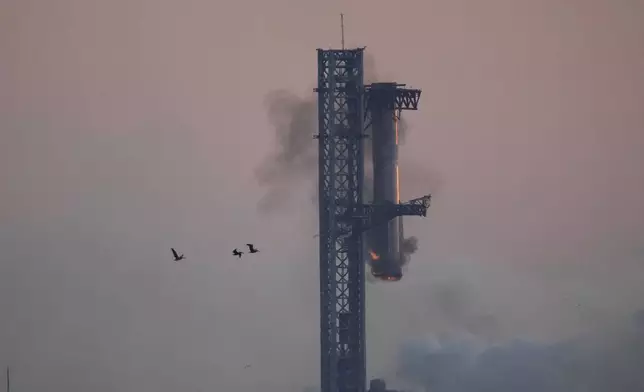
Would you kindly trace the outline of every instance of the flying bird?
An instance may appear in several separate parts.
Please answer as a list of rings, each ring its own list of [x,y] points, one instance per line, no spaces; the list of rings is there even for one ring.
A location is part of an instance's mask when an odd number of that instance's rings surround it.
[[[237,251],[239,250],[235,248],[232,253],[233,255],[239,257],[237,258],[241,258],[243,254],[243,252]]]
[[[184,254],[179,255],[174,248],[171,248],[172,254],[173,252],[174,261],[179,261],[185,259],[185,258]]]
[[[257,253],[260,251],[256,249],[253,244],[247,244],[247,245],[249,249],[249,253]]]

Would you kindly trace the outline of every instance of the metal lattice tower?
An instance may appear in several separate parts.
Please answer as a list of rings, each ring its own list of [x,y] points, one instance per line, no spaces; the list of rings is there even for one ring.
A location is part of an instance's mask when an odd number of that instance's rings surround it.
[[[352,219],[344,219],[351,209],[362,202],[362,183],[364,164],[362,145],[364,116],[363,99],[363,48],[349,50],[318,50],[318,79],[319,153],[319,214],[320,238],[321,382],[323,392],[363,392],[365,388],[365,319],[364,268],[361,236],[352,236]]]
[[[370,228],[384,223],[398,216],[409,215],[425,216],[429,203],[429,195],[403,204],[363,204],[364,157],[363,152],[363,141],[365,137],[365,105],[367,101],[363,79],[363,60],[364,48],[335,50],[318,50],[318,99],[319,133],[316,137],[319,143],[319,198],[320,330],[321,392],[366,392],[365,307],[365,262],[362,242],[363,233]]]

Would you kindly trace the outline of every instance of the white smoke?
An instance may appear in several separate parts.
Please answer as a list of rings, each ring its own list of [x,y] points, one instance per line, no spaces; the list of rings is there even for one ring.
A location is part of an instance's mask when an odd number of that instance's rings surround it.
[[[547,344],[519,340],[493,345],[487,344],[471,335],[470,339],[457,340],[425,339],[410,342],[401,349],[398,376],[434,392],[516,392],[566,392],[573,391],[596,392],[629,392],[644,391],[644,310],[640,310],[633,318],[632,322],[610,332]]]

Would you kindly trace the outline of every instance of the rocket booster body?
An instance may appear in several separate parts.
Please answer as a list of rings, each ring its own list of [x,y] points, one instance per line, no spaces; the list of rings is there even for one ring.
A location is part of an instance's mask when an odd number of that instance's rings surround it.
[[[375,92],[383,99],[372,99],[371,113],[372,123],[373,191],[373,200],[375,204],[400,203],[398,161],[398,120],[391,101],[387,99],[389,94]],[[400,246],[402,239],[402,217],[397,217],[370,230],[368,242],[370,249],[372,275],[385,280],[398,280],[402,278],[402,258]],[[390,87],[384,84],[383,88]]]

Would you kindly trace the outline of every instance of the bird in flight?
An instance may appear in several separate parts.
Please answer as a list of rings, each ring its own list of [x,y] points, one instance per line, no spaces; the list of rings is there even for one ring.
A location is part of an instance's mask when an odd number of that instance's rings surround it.
[[[174,261],[179,261],[185,259],[185,258],[184,254],[179,255],[174,248],[171,248],[172,254],[173,252]]]
[[[257,253],[260,251],[256,249],[253,244],[247,244],[247,245],[249,249],[249,253]]]
[[[243,252],[241,252],[237,249],[235,248],[232,253],[233,255],[239,257],[237,258],[241,258],[243,254]]]

